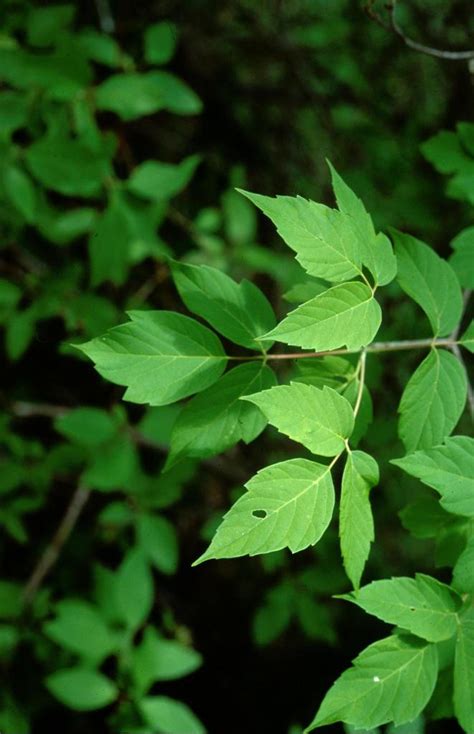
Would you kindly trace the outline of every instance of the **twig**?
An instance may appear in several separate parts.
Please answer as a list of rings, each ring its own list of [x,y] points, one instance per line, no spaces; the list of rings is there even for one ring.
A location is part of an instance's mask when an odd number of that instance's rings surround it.
[[[63,517],[51,541],[46,548],[39,560],[30,577],[26,583],[23,590],[23,605],[26,607],[32,602],[43,581],[57,561],[64,545],[68,539],[82,511],[90,496],[90,490],[83,487],[79,486],[74,493]]]
[[[366,349],[361,352],[360,360],[359,383],[357,396],[356,401],[354,408],[354,419],[358,414],[362,400],[365,381],[366,359]]]
[[[374,9],[375,0],[369,0],[365,9],[370,18],[387,30],[391,30],[404,42],[406,46],[420,53],[444,60],[459,61],[468,61],[474,58],[474,50],[456,51],[452,51],[434,48],[420,43],[408,37],[400,26],[396,18],[396,14],[397,0],[392,0],[384,6],[388,13],[389,19],[387,23]]]

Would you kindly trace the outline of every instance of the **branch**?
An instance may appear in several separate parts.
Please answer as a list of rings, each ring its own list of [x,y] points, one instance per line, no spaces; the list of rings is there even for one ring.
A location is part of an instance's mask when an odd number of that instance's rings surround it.
[[[452,51],[439,49],[427,46],[416,41],[407,36],[399,24],[396,18],[396,14],[397,0],[392,0],[384,6],[388,13],[389,19],[387,23],[374,9],[375,0],[370,0],[364,8],[369,17],[387,30],[394,32],[403,41],[405,45],[411,49],[429,56],[445,60],[458,61],[468,61],[474,58],[474,50],[458,51]]]
[[[62,550],[72,531],[82,511],[90,496],[90,490],[83,487],[78,487],[74,493],[63,517],[53,537],[40,558],[30,577],[26,583],[23,590],[23,605],[26,607],[32,602],[37,592],[48,574],[56,563]]]

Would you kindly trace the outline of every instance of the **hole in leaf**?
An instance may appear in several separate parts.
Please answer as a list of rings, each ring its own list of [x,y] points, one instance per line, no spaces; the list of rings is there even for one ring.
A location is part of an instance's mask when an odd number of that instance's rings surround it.
[[[267,512],[264,510],[254,510],[252,513],[253,516],[261,519],[265,518],[267,516]]]

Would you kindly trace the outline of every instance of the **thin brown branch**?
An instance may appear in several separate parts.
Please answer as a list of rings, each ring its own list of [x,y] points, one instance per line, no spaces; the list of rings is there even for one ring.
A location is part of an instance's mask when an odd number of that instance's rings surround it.
[[[25,607],[31,603],[46,577],[56,563],[64,546],[77,522],[85,505],[90,497],[90,490],[80,486],[74,492],[64,515],[52,539],[41,556],[31,575],[25,585],[23,591],[23,603]]]
[[[370,0],[364,8],[369,17],[387,30],[390,30],[398,36],[406,46],[413,50],[423,54],[443,60],[454,61],[468,61],[474,58],[474,50],[453,51],[435,48],[418,42],[409,37],[400,26],[396,17],[397,0],[386,3],[384,7],[388,14],[388,23],[374,8],[375,0]]]

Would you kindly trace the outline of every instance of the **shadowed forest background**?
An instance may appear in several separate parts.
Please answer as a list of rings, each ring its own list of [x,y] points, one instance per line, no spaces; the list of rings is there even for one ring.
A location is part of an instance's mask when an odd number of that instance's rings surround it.
[[[183,2],[78,2],[55,16],[41,13],[57,4],[4,0],[0,9],[0,318],[2,329],[0,443],[1,540],[0,649],[1,662],[0,729],[5,734],[40,733],[54,728],[72,734],[150,733],[136,718],[127,694],[135,652],[150,629],[198,654],[180,657],[176,673],[155,675],[153,692],[185,702],[211,734],[299,734],[329,686],[361,648],[387,629],[331,596],[348,591],[333,527],[318,546],[294,557],[283,551],[263,557],[211,562],[191,569],[225,511],[265,458],[291,457],[295,445],[268,429],[250,446],[240,443],[220,456],[184,460],[161,475],[177,407],[147,408],[120,401],[123,390],[104,381],[72,346],[124,320],[126,309],[154,308],[185,311],[170,277],[167,257],[208,265],[257,282],[280,314],[308,288],[273,228],[234,188],[269,194],[298,195],[333,205],[327,158],[364,202],[379,228],[397,227],[427,242],[444,257],[458,232],[474,223],[466,182],[474,179],[470,166],[453,185],[457,169],[451,148],[423,143],[472,119],[473,79],[466,62],[439,60],[409,49],[397,35],[382,27],[354,0],[187,0]],[[365,406],[369,426],[365,441],[382,462],[384,481],[373,493],[377,534],[365,579],[433,571],[433,540],[411,537],[397,514],[419,491],[415,481],[403,480],[383,459],[397,454],[396,411],[401,389],[415,363],[409,354],[380,360],[368,359],[373,405]],[[122,691],[117,701],[95,711],[76,711],[44,682],[81,652],[60,643],[68,633],[68,603],[86,602],[90,613],[114,620],[107,603],[114,577],[125,579],[125,599],[148,594],[124,562],[138,546],[149,556],[153,595],[129,610],[133,634],[119,654],[109,654],[100,620],[94,648],[105,647],[96,664]],[[404,0],[397,10],[406,35],[438,49],[467,49],[474,45],[474,15],[469,0]],[[395,284],[386,290],[383,339],[412,338],[423,332],[422,318]],[[69,537],[55,537],[73,500],[78,511]],[[441,578],[449,551],[440,544],[434,553]],[[148,74],[161,89],[157,99],[137,76]],[[44,551],[52,546],[58,556],[44,574]],[[145,161],[173,164],[149,173]],[[471,131],[465,153],[474,156],[474,135]],[[443,721],[429,725],[428,732],[443,732]],[[86,407],[93,411],[72,417],[74,410]],[[110,80],[129,73],[135,81]],[[344,732],[338,724],[322,731]],[[383,2],[374,7],[384,17]]]

